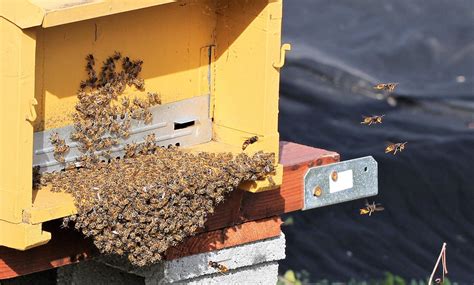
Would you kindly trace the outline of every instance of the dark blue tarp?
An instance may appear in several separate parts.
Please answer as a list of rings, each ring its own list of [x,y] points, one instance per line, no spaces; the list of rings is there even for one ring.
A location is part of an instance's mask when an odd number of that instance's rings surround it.
[[[447,242],[447,259],[450,279],[465,284],[474,283],[474,1],[449,0],[439,1],[388,0],[378,1],[286,0],[284,15],[284,41],[292,43],[293,48],[281,73],[280,112],[280,133],[282,139],[337,151],[345,159],[373,155],[379,163],[379,195],[373,199],[385,206],[386,210],[371,217],[358,215],[364,201],[356,201],[300,213],[293,213],[295,224],[284,228],[287,238],[287,258],[281,265],[281,271],[289,269],[309,271],[312,280],[325,279],[346,281],[353,277],[364,279],[383,276],[386,270],[410,279],[429,277],[443,242]],[[378,82],[398,82],[399,86],[391,98],[377,95],[371,87]],[[407,149],[398,156],[384,154],[385,142],[408,142]],[[386,114],[384,124],[367,127],[359,124],[362,115]]]

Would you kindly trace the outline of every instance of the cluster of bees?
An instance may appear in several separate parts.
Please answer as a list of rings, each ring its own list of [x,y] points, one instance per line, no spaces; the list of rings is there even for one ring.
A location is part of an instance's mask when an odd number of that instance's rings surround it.
[[[134,86],[140,90],[144,89],[143,80],[138,77],[143,62],[139,60],[133,61],[117,53],[107,58],[98,76],[94,69],[95,59],[91,54],[86,57],[88,79],[82,82],[77,95],[78,100],[71,139],[78,142],[83,155],[70,167],[66,166],[64,172],[42,173],[37,182],[43,185],[51,185],[53,191],[63,191],[73,194],[78,214],[63,219],[63,226],[67,227],[71,224],[85,235],[93,238],[94,243],[102,253],[125,255],[134,266],[145,266],[161,260],[167,249],[178,244],[185,238],[194,234],[203,227],[209,215],[213,214],[216,206],[223,201],[226,194],[233,190],[243,181],[252,181],[265,179],[274,174],[275,154],[259,152],[252,156],[242,153],[235,156],[229,153],[189,153],[175,147],[163,148],[157,146],[154,134],[148,135],[143,143],[126,145],[123,159],[100,159],[109,155],[110,148],[119,143],[120,139],[128,137],[132,119],[151,123],[152,117],[148,107],[162,103],[157,93],[148,93],[148,100],[119,98],[127,86]],[[68,148],[58,134],[52,134],[51,141],[55,147],[55,156],[63,163]],[[117,72],[116,67],[121,60],[122,71]]]
[[[371,216],[374,212],[379,211],[383,211],[384,209],[380,204],[373,202],[371,205],[367,200],[365,203],[365,207],[360,209],[360,215],[367,215]],[[363,121],[362,119],[361,124],[368,125],[382,124],[385,115],[374,115],[370,116],[363,116]],[[407,142],[401,143],[391,143],[387,144],[385,149],[385,153],[392,153],[395,155],[399,152],[403,151]],[[393,92],[399,83],[380,83],[373,87],[374,89],[387,92]]]
[[[148,155],[137,154],[132,158],[113,160],[109,163],[101,162],[94,168],[81,168],[76,171],[57,172],[50,181],[52,187],[73,194],[79,214],[63,219],[63,225],[67,226],[73,220],[75,228],[82,231],[84,235],[93,237],[94,243],[102,253],[126,255],[131,263],[138,266],[143,266],[159,261],[169,247],[175,246],[185,238],[194,234],[205,225],[208,215],[214,213],[215,207],[224,200],[225,195],[234,189],[243,181],[251,181],[262,179],[274,172],[275,155],[258,152],[251,157],[245,154],[240,154],[235,157],[231,154],[189,153],[173,147],[167,149],[156,147]]]
[[[54,147],[54,158],[58,161],[62,163],[66,162],[64,157],[67,152],[69,152],[70,147],[66,144],[64,139],[60,138],[60,137],[57,133],[53,133],[50,138],[51,143]]]

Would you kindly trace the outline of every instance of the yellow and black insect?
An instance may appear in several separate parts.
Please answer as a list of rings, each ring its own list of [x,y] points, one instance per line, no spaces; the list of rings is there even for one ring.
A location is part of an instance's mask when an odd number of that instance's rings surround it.
[[[401,152],[405,149],[405,145],[408,143],[406,142],[402,143],[391,143],[385,147],[385,153],[389,153],[393,152],[394,156],[397,152]]]
[[[375,87],[374,85],[374,89],[378,90],[382,90],[390,92],[393,92],[397,86],[399,84],[397,83],[383,83],[379,84],[378,83]]]
[[[360,215],[364,215],[368,214],[370,217],[374,212],[379,211],[383,211],[384,209],[385,208],[381,206],[381,204],[373,202],[372,204],[369,204],[367,200],[365,202],[365,208],[361,208],[360,211]]]
[[[376,124],[381,124],[384,116],[386,115],[376,115],[374,116],[363,116],[363,122],[362,120],[361,124],[369,125]]]
[[[258,136],[253,136],[244,141],[243,145],[242,146],[242,150],[245,150],[249,145],[254,143],[258,141]]]
[[[225,266],[219,263],[211,261],[208,262],[209,266],[217,270],[221,273],[225,273],[228,272],[228,268]]]

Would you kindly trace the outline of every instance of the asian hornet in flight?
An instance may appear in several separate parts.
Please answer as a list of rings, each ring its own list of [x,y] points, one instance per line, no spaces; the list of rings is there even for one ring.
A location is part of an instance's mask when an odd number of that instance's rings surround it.
[[[405,149],[405,145],[408,143],[406,142],[402,143],[391,143],[385,147],[385,153],[389,153],[393,152],[393,153],[395,156],[397,152],[401,152]]]
[[[377,90],[381,90],[385,91],[392,92],[394,91],[398,84],[399,83],[380,83],[382,84],[377,84],[376,86],[372,87]]]
[[[372,204],[369,204],[367,200],[365,202],[365,208],[361,208],[360,211],[360,215],[364,215],[368,214],[370,217],[374,212],[379,211],[383,211],[384,209],[385,208],[381,206],[381,204],[373,202]]]
[[[374,116],[363,116],[363,122],[362,120],[361,124],[369,125],[376,124],[381,124],[382,122],[382,120],[385,115],[376,115]]]

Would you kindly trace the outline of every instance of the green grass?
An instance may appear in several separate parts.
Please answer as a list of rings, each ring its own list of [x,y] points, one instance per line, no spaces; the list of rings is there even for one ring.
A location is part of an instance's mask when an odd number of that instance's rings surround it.
[[[279,276],[278,279],[277,285],[427,285],[428,281],[428,277],[426,280],[418,280],[412,279],[408,281],[401,277],[386,271],[385,278],[379,279],[364,280],[360,280],[352,279],[345,282],[338,282],[326,280],[310,281],[310,277],[307,271],[296,272],[292,270],[288,270],[283,276]],[[451,282],[446,278],[443,285],[457,285],[457,282]]]

